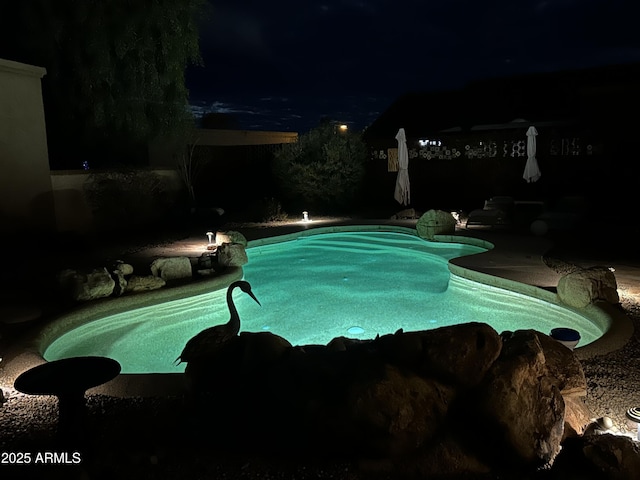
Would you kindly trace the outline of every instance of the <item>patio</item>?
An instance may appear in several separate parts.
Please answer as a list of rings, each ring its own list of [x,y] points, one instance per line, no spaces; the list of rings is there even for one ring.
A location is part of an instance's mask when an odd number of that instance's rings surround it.
[[[92,432],[88,456],[79,464],[41,465],[48,478],[81,478],[95,471],[109,472],[112,478],[185,478],[187,464],[190,477],[264,478],[277,470],[282,478],[364,478],[356,465],[349,461],[300,458],[295,461],[261,452],[229,452],[221,445],[211,446],[192,436],[191,425],[184,414],[187,399],[179,395],[124,398],[112,396],[107,389],[89,391],[87,398],[87,430]],[[460,267],[553,291],[560,277],[569,265],[603,265],[614,267],[621,300],[621,309],[631,320],[634,330],[630,338],[622,331],[622,342],[602,355],[598,351],[580,357],[587,378],[588,392],[585,401],[596,417],[608,416],[613,420],[615,432],[630,434],[624,412],[637,404],[640,390],[640,263],[622,254],[623,249],[592,251],[583,243],[580,248],[566,237],[555,242],[547,238],[510,232],[474,231],[459,229],[455,234],[481,238],[494,244],[496,248],[485,254],[458,259],[454,262]],[[0,450],[7,452],[56,450],[55,423],[57,408],[55,398],[20,394],[14,390],[11,379],[18,373],[7,365],[34,359],[23,358],[12,348],[13,340],[24,332],[24,325],[5,325],[0,342],[4,358],[0,364],[0,385],[7,400],[0,408]],[[112,243],[110,249],[98,244],[77,255],[73,251],[59,254],[49,267],[54,269],[66,263],[98,266],[107,260],[118,258],[136,265],[148,265],[152,259],[161,256],[183,255],[196,256],[205,251],[207,240],[203,231],[168,242],[150,236],[137,242]],[[227,229],[241,231],[248,240],[288,233],[318,226],[358,223],[415,226],[415,220],[392,221],[339,218],[323,218],[310,223],[296,222],[273,224],[230,224]],[[67,306],[58,304],[54,296],[45,296],[40,307],[44,317]],[[32,305],[30,285],[12,283],[13,301],[23,293],[27,305]],[[15,473],[27,471],[14,465]]]

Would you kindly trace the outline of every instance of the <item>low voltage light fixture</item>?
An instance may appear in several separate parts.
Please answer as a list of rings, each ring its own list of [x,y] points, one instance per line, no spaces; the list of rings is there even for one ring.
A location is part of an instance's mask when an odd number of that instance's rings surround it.
[[[635,407],[628,409],[626,412],[626,418],[628,419],[635,424],[637,431],[637,440],[640,441],[640,407]]]
[[[216,245],[214,243],[214,236],[215,236],[214,232],[210,231],[209,230],[206,234],[208,238],[208,241],[207,250],[211,250],[215,249]]]

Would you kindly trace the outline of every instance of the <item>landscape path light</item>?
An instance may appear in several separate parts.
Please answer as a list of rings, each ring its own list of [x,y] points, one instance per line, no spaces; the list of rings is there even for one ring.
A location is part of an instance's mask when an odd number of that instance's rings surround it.
[[[640,441],[640,407],[634,407],[627,410],[626,415],[627,419],[634,423],[637,430],[637,440]]]
[[[214,232],[210,231],[209,230],[206,234],[208,238],[208,241],[207,250],[212,250],[216,247],[213,240],[215,235]]]

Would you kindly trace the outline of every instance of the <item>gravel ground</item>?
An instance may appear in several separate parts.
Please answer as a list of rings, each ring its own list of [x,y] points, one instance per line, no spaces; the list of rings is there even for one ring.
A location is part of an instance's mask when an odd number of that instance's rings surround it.
[[[626,420],[625,415],[626,410],[632,407],[640,405],[640,335],[640,305],[635,301],[622,297],[622,307],[626,313],[633,321],[635,334],[621,350],[605,355],[581,361],[586,376],[588,389],[585,401],[596,417],[609,416],[614,422],[614,431],[635,437],[636,433],[635,427]]]
[[[86,429],[89,433],[81,444],[65,444],[56,440],[57,402],[53,397],[29,397],[7,387],[3,388],[9,398],[2,408],[2,418],[0,422],[0,478],[9,480],[14,478],[81,479],[288,479],[332,478],[337,479],[359,479],[354,465],[334,459],[325,462],[317,459],[287,458],[253,452],[239,453],[215,441],[215,432],[208,438],[191,433],[194,426],[185,415],[185,398],[177,397],[124,399],[98,395],[87,396]],[[40,464],[40,459],[47,451],[68,454],[61,465]],[[80,452],[75,465],[73,454],[76,450]],[[25,453],[31,455],[27,465]]]
[[[60,445],[56,440],[57,402],[55,398],[24,395],[12,389],[12,385],[2,384],[2,366],[0,362],[0,385],[5,397],[0,413],[0,479],[24,478],[61,479],[184,479],[313,479],[324,478],[354,480],[366,478],[355,462],[340,459],[290,458],[258,452],[238,452],[216,442],[213,433],[210,439],[193,434],[193,426],[185,415],[187,399],[180,397],[122,399],[98,395],[87,396],[87,436],[81,447],[82,453],[78,465],[71,456],[65,465],[35,464],[39,454],[54,452],[71,454],[76,447]],[[629,342],[620,350],[582,362],[588,385],[586,403],[596,417],[609,416],[614,422],[614,431],[635,436],[624,416],[626,409],[640,404],[640,303],[629,285],[620,284],[621,307],[634,323],[635,333]],[[557,271],[567,271],[575,267],[575,260],[565,261],[559,256],[547,259],[547,265]],[[22,452],[31,455],[30,465],[14,464]]]
[[[613,420],[614,426],[611,431],[636,438],[636,425],[628,421],[625,416],[627,409],[640,405],[640,295],[639,286],[635,283],[634,278],[616,272],[620,302],[620,308],[633,323],[634,333],[624,347],[608,354],[581,360],[588,387],[585,402],[596,418],[607,416]],[[550,256],[544,259],[548,267],[562,274],[567,274],[579,267],[589,267],[595,265],[607,265],[611,263],[600,260],[587,260],[567,254],[566,260]]]

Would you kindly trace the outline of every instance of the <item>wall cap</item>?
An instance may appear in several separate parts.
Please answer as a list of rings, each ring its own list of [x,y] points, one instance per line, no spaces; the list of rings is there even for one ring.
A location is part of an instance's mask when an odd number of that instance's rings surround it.
[[[42,67],[31,65],[13,61],[0,58],[0,72],[5,72],[28,76],[31,76],[41,78],[46,74],[46,69]]]

